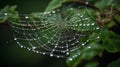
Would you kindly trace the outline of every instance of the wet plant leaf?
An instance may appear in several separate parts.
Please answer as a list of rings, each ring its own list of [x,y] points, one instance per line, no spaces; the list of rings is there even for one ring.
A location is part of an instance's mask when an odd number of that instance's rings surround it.
[[[95,3],[96,8],[97,6],[100,10],[104,10],[105,8],[113,6],[113,4],[114,0],[101,0]]]
[[[69,67],[75,67],[84,60],[90,60],[91,59],[102,52],[103,48],[102,46],[96,43],[91,43],[75,51],[70,53],[70,55],[67,59],[67,63]]]
[[[18,16],[18,12],[16,10],[15,12],[16,6],[13,6],[9,7],[11,6],[7,6],[5,7],[4,8],[0,10],[0,22],[5,22],[7,20],[11,21],[11,18],[17,18]]]
[[[119,52],[120,50],[120,35],[117,34],[111,31],[106,30],[104,29],[103,33],[101,37],[102,37],[103,45],[106,51],[107,49],[107,51],[112,53]]]
[[[51,11],[55,9],[56,8],[60,7],[64,1],[65,2],[69,0],[52,0],[48,5],[48,6],[45,11]]]

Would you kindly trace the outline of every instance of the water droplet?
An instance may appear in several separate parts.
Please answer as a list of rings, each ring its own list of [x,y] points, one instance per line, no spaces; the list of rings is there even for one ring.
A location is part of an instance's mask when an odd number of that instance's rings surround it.
[[[86,24],[83,24],[83,26],[86,26]]]
[[[57,58],[60,58],[60,56],[57,56]]]
[[[88,20],[88,18],[85,18],[85,20]]]
[[[83,46],[86,44],[82,43],[82,47]]]
[[[70,58],[69,57],[69,61],[72,61],[74,59]]]
[[[79,16],[80,16],[80,14],[76,14]]]
[[[57,11],[52,11],[52,13],[55,13]]]
[[[50,54],[50,56],[53,56],[53,54]]]
[[[73,10],[73,8],[70,8],[70,10]]]
[[[99,27],[95,28],[98,29],[99,29]]]
[[[51,50],[54,51],[55,51],[55,49]]]
[[[17,44],[20,44],[18,41]]]
[[[14,38],[14,40],[17,40],[17,38]]]
[[[85,4],[89,4],[89,2],[85,2]]]
[[[32,49],[36,49],[36,47],[32,47]]]
[[[99,39],[100,37],[101,36],[96,37]]]
[[[4,13],[5,16],[9,15],[7,14],[9,13]]]
[[[94,23],[90,24],[92,25],[96,24]]]
[[[83,16],[84,15],[79,16],[82,18]]]
[[[28,19],[30,17],[26,16],[25,15],[25,19]]]
[[[63,48],[65,47],[60,47]]]
[[[46,12],[49,14],[50,14],[50,12]]]
[[[87,26],[90,26],[90,24],[87,24]]]
[[[36,51],[36,53],[39,53],[39,51]]]
[[[47,14],[47,12],[42,13],[45,14]]]
[[[69,52],[65,53],[68,55],[69,55]]]
[[[22,44],[20,47],[23,48]]]
[[[43,55],[47,54],[43,52]]]
[[[79,24],[79,26],[82,26],[82,24]]]
[[[90,46],[87,48],[92,48]]]

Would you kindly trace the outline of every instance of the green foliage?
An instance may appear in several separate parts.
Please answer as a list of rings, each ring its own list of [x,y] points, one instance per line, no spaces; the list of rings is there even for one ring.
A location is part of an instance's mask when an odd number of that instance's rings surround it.
[[[120,52],[120,36],[111,31],[105,30],[103,30],[103,35],[100,37],[102,37],[103,45],[105,49],[106,50],[111,53]]]
[[[120,10],[119,3],[120,5],[120,0],[115,0],[114,2],[114,6],[119,10]]]
[[[63,3],[67,1],[68,0],[52,0],[49,4],[45,11],[51,11],[55,9],[56,8],[60,7],[62,4]]]
[[[90,41],[94,43],[90,43],[83,47],[78,49],[75,51],[71,52],[69,57],[67,59],[67,63],[69,67],[75,67],[79,64],[84,60],[90,60],[96,56],[96,55],[100,55],[101,54],[103,50],[105,50],[111,53],[115,53],[120,51],[120,35],[118,35],[115,33],[109,30],[106,30],[106,28],[104,29],[103,27],[102,32],[100,37],[102,38],[100,40],[92,41]],[[93,3],[94,6],[98,8],[102,11],[106,10],[106,8],[109,8],[115,6],[117,8],[119,7],[118,4],[119,1],[117,0],[113,1],[115,0],[108,0],[110,1],[106,0],[95,1],[93,0],[86,0],[89,2]],[[94,62],[93,63],[89,62],[88,66],[86,63],[85,67],[97,67],[98,63]],[[109,23],[109,26],[107,27],[113,27],[115,24],[114,20],[113,22]],[[93,31],[98,33],[95,34],[90,37],[92,40],[92,36],[95,37],[96,35],[97,34],[101,32]],[[98,44],[98,42],[99,42],[101,41],[104,43],[100,43],[103,45]],[[87,48],[89,44],[90,47],[93,47],[91,48]],[[95,11],[94,14],[92,14],[94,17]],[[83,12],[81,11],[77,13]],[[78,12],[76,11],[75,11],[76,13]],[[76,28],[79,29],[81,28]],[[97,24],[97,21],[96,22]]]
[[[95,57],[95,56],[100,54],[103,50],[103,47],[100,45],[96,43],[91,43],[87,45],[81,48],[80,48],[77,50],[71,53],[72,54],[68,57],[67,62],[68,66],[71,67],[76,67],[77,65],[78,64],[84,60],[90,60]]]
[[[98,67],[99,63],[96,61],[91,61],[93,62],[89,62],[89,63],[84,66],[86,67]]]
[[[102,56],[103,51],[106,51],[110,53],[115,53],[120,52],[120,31],[119,29],[115,29],[119,31],[119,32],[117,35],[114,31],[109,29],[112,28],[116,26],[119,26],[120,22],[120,15],[119,10],[120,10],[119,3],[120,5],[120,0],[98,0],[100,1],[92,0],[85,0],[87,1],[91,3],[92,3],[92,5],[100,10],[101,11],[97,11],[94,9],[87,9],[88,11],[90,11],[83,16],[88,17],[90,18],[89,23],[95,23],[96,25],[94,27],[100,26],[102,28],[99,30],[92,30],[94,29],[89,27],[85,27],[85,28],[90,30],[84,33],[89,33],[87,32],[91,31],[95,34],[91,34],[91,36],[87,38],[91,41],[90,42],[86,44],[88,45],[83,46],[78,49],[74,51],[71,51],[70,55],[66,60],[67,65],[70,67],[76,67],[78,65],[82,64],[82,62],[87,61],[85,60],[90,61],[87,64],[84,65],[84,67],[95,67],[99,66],[99,63],[96,61],[92,61],[91,63],[90,59],[91,60],[97,56]],[[16,6],[11,6],[13,7],[7,6],[1,10],[0,13],[0,23],[5,22],[7,20],[9,21],[14,18],[18,18],[18,13],[19,12],[15,11]],[[116,10],[114,11],[113,9],[113,16],[109,22],[109,23],[103,26],[100,25],[96,19],[98,19],[98,16],[100,13],[104,13],[105,10],[111,9],[111,7],[115,7]],[[86,10],[86,9],[85,7],[84,9],[77,10],[79,9],[74,9],[73,11],[67,10],[62,10],[61,14],[66,15],[67,13],[67,16],[70,15],[70,19],[69,21],[74,19],[75,17],[77,21],[78,20],[80,19],[79,16],[75,16],[78,14],[83,14]],[[63,3],[66,3],[72,1],[70,0],[52,0],[49,4],[45,11],[51,11],[57,9],[63,5]],[[118,61],[113,61],[112,63],[108,64],[108,67],[119,67],[120,59],[116,60]],[[78,32],[82,32],[80,31],[84,28],[82,26],[81,27],[77,27],[74,29]],[[35,19],[37,18],[39,13],[32,13],[32,16],[36,18]],[[52,37],[53,32],[54,33],[53,30],[49,30],[51,31],[47,31],[44,33],[52,32],[49,36],[50,37]],[[45,19],[51,22],[52,22],[51,18],[55,18],[54,15],[51,17],[48,18],[50,19]],[[91,40],[94,38],[98,36],[99,34],[100,38],[101,39]],[[106,20],[102,20],[103,19],[107,17],[103,16],[102,15],[102,18],[101,21],[104,21]],[[82,39],[82,37],[80,41],[81,41],[88,40],[86,39]],[[114,18],[117,19],[118,22],[114,21]],[[56,16],[60,15],[57,12]],[[83,21],[84,24],[87,21]],[[41,40],[46,42],[48,42],[45,40]],[[6,13],[7,13],[7,15],[3,15]],[[102,22],[101,23],[101,24],[105,24]],[[44,16],[42,18],[44,19]],[[118,12],[119,14],[117,14]],[[80,23],[79,21],[78,23]],[[89,15],[90,14],[92,15]],[[92,16],[94,17],[91,17]],[[114,66],[115,65],[117,66]]]
[[[113,5],[113,1],[115,0],[101,0],[97,2],[96,1],[95,6],[102,10],[104,10],[104,9]]]
[[[0,22],[4,22],[7,18],[7,16],[4,16],[4,14],[8,8],[8,6],[5,7],[5,8],[0,11]]]
[[[18,16],[18,12],[16,11],[15,10],[17,6],[16,5],[14,6],[9,7],[11,6],[7,6],[0,10],[0,22],[5,22],[5,21],[10,19],[13,18],[17,18]]]
[[[109,66],[106,67],[120,67],[120,58],[118,58],[118,59],[114,61],[107,65]]]

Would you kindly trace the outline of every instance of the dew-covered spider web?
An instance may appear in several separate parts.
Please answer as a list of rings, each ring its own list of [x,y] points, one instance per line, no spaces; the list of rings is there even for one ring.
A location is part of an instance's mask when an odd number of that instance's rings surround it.
[[[63,58],[69,56],[70,52],[73,51],[74,51],[86,45],[91,40],[95,40],[95,39],[99,38],[99,34],[93,38],[91,39],[90,38],[91,35],[95,33],[93,32],[97,30],[100,31],[100,29],[94,17],[94,16],[91,15],[91,8],[90,10],[87,6],[74,3],[70,4],[65,4],[61,7],[52,11],[46,12],[37,13],[33,14],[20,14],[18,19],[13,18],[13,20],[11,20],[11,26],[13,31],[14,39],[18,45],[22,48],[25,48],[36,53],[39,53],[44,55],[48,55],[52,57],[53,56],[59,58]]]

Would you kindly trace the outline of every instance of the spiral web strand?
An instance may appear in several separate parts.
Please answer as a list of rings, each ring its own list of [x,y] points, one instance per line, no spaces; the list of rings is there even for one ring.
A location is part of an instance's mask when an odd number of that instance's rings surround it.
[[[12,22],[11,25],[13,31],[14,39],[21,48],[25,48],[36,53],[40,53],[40,54],[53,56],[59,58],[63,58],[68,56],[71,51],[74,51],[85,45],[89,42],[89,38],[93,33],[93,31],[98,30],[99,30],[99,26],[94,21],[94,17],[91,17],[90,13],[88,13],[88,10],[86,6],[78,6],[77,9],[80,9],[85,8],[85,10],[84,12],[73,14],[75,15],[71,17],[71,13],[67,15],[63,16],[64,11],[62,10],[68,10],[72,11],[77,8],[73,8],[75,4],[71,4],[66,6],[66,5],[61,8],[54,11],[49,12],[45,12],[37,14],[37,18],[35,19],[29,14],[24,14],[20,15],[20,17],[19,21],[13,20],[15,21],[10,21]],[[100,36],[96,36],[93,40],[97,38]],[[18,24],[15,23],[17,22]],[[87,17],[86,15],[87,13]],[[35,15],[34,17],[36,17]]]

